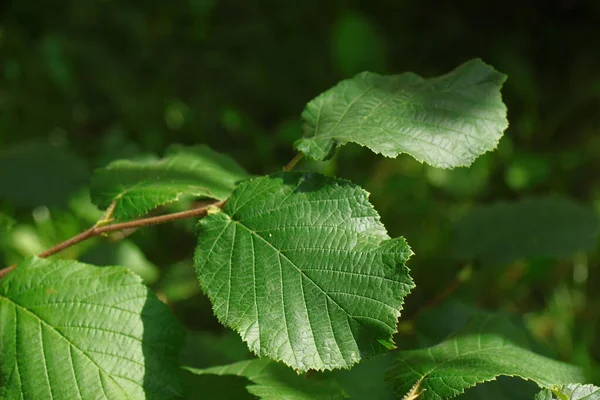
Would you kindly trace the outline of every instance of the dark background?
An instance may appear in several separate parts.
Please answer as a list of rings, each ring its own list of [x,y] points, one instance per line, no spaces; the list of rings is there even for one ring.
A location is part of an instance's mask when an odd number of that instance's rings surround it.
[[[407,348],[439,341],[473,307],[517,315],[544,354],[585,367],[592,382],[600,383],[600,251],[596,235],[595,247],[569,252],[570,256],[527,255],[492,267],[453,255],[454,223],[475,206],[549,195],[570,199],[596,215],[600,214],[600,1],[523,1],[519,2],[443,1],[235,1],[231,0],[143,1],[90,0],[54,1],[21,0],[1,3],[0,14],[0,211],[18,221],[13,236],[2,244],[0,256],[7,265],[65,239],[93,223],[97,213],[86,198],[85,187],[92,170],[116,159],[163,153],[170,143],[205,144],[230,155],[255,175],[276,171],[294,156],[293,142],[302,135],[299,115],[307,102],[342,79],[364,70],[390,74],[412,71],[426,77],[444,73],[477,56],[509,76],[503,90],[510,126],[496,151],[480,157],[471,168],[443,171],[424,166],[404,154],[395,160],[380,158],[357,146],[346,145],[330,163],[303,163],[301,167],[336,174],[366,187],[391,236],[405,236],[416,254],[409,264],[418,287],[408,298],[398,346]],[[190,258],[195,243],[192,220],[138,232],[121,245],[92,241],[60,255],[100,263],[138,263],[140,272],[192,331],[222,332],[205,299],[190,282]],[[422,311],[423,307],[466,269],[473,275],[435,309]],[[577,243],[579,230],[575,225],[568,237]]]

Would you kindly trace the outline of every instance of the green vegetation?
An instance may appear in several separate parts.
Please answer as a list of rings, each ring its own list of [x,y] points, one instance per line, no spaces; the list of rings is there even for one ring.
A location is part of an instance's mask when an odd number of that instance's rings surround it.
[[[470,7],[439,4],[437,8],[380,0],[359,6],[353,2],[316,2],[258,4],[203,0],[182,3],[148,2],[137,5],[86,0],[41,11],[38,3],[26,0],[8,6],[0,25],[0,44],[4,57],[0,102],[0,369],[0,399],[142,399],[472,399],[600,399],[600,172],[599,157],[600,60],[594,22],[600,7],[580,2],[549,4],[543,11],[521,5],[510,29],[487,17],[507,12],[471,1]]]

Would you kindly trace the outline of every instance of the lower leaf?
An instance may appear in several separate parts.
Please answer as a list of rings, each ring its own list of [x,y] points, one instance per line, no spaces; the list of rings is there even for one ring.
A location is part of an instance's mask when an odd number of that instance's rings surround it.
[[[505,318],[491,315],[477,315],[470,320],[462,330],[438,345],[424,349],[400,352],[394,365],[389,373],[388,378],[392,383],[397,394],[422,400],[452,398],[464,392],[464,390],[477,384],[492,380],[501,375],[514,376],[533,381],[543,388],[548,388],[558,384],[584,381],[584,376],[579,368],[550,359],[527,350],[526,339],[521,332]]]
[[[0,399],[174,399],[180,396],[178,356],[184,333],[166,306],[151,293],[138,276],[121,267],[96,267],[72,261],[47,260],[33,257],[20,265],[0,282]]]

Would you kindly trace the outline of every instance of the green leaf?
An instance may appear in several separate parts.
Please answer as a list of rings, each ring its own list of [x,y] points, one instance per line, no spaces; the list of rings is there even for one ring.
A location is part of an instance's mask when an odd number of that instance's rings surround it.
[[[349,370],[338,370],[324,373],[326,377],[331,377],[335,379],[349,396],[352,400],[360,400],[364,399],[373,400],[391,400],[395,398],[392,390],[390,386],[385,380],[387,370],[391,367],[393,359],[393,353],[389,352],[384,355],[374,357],[371,359],[361,362]]]
[[[178,200],[182,195],[186,195],[223,200],[230,195],[238,181],[246,179],[248,175],[235,161],[204,146],[186,147],[176,145],[169,148],[164,158],[157,160],[131,161],[121,160],[110,163],[107,167],[97,170],[92,178],[91,197],[94,204],[103,209],[114,207],[110,216],[117,220],[126,220],[136,218],[161,205]]]
[[[2,213],[0,213],[0,243],[3,243],[7,238],[15,223],[14,219]]]
[[[21,264],[0,283],[0,398],[13,399],[80,399],[97,398],[120,399],[174,399],[180,395],[178,361],[178,351],[184,335],[166,306],[153,295],[136,275],[121,267],[100,268],[72,261],[38,259],[34,257]]]
[[[568,384],[561,387],[555,387],[551,390],[545,389],[535,396],[535,400],[600,400],[600,388],[590,384],[585,385],[579,384]]]
[[[385,156],[394,157],[401,153],[408,153],[416,159],[436,167],[450,168],[469,165],[480,155],[495,148],[503,132],[507,127],[506,108],[501,99],[500,90],[507,77],[478,59],[463,64],[450,73],[434,78],[425,79],[413,73],[387,76],[364,72],[351,79],[345,80],[308,103],[302,115],[305,125],[304,129],[305,137],[296,142],[296,148],[315,160],[324,160],[330,158],[337,146],[350,142],[357,143]]]
[[[148,260],[142,250],[133,242],[129,240],[121,240],[117,242],[110,242],[104,241],[98,244],[80,257],[80,261],[100,266],[107,266],[122,265],[131,270],[142,278],[147,285],[152,285],[158,280],[160,273],[159,268]]]
[[[600,227],[599,218],[593,210],[567,199],[547,197],[525,199],[515,202],[504,202],[474,208],[455,225],[454,243],[453,248],[456,256],[466,260],[474,258],[484,265],[498,265],[530,257],[543,256],[561,258],[567,257],[578,251],[594,248],[597,240]]]
[[[340,386],[335,381],[327,379],[312,379],[306,376],[299,375],[290,369],[269,359],[253,359],[223,366],[204,369],[186,368],[185,369],[196,374],[232,375],[245,377],[255,384],[247,387],[250,393],[262,399],[269,400],[334,400],[347,398]]]
[[[412,253],[403,238],[390,239],[363,189],[346,181],[308,173],[281,173],[244,182],[235,191],[221,212],[202,219],[199,224],[199,245],[196,252],[195,264],[201,285],[213,303],[214,312],[221,322],[237,331],[256,354],[273,358],[298,370],[347,368],[366,357],[385,352],[391,343],[404,298],[414,286],[405,263]]]
[[[534,400],[554,400],[554,398],[551,391],[547,389],[545,389],[541,391],[535,396]]]
[[[28,207],[36,207],[41,205],[61,207],[66,207],[70,196],[73,192],[89,181],[89,171],[83,160],[66,149],[54,146],[44,142],[30,142],[3,150],[0,154],[0,198],[8,200],[19,206]]]
[[[579,368],[544,357],[528,350],[524,334],[513,326],[506,318],[488,315],[477,315],[464,328],[448,339],[430,348],[399,352],[396,363],[388,375],[398,396],[421,393],[419,400],[452,398],[464,392],[464,390],[477,384],[492,380],[501,375],[519,377],[536,382],[539,386],[547,388],[554,385],[581,381],[585,378]]]

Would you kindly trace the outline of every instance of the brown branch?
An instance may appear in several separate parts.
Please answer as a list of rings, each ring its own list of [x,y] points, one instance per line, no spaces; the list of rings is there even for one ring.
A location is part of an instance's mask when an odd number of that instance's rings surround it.
[[[292,170],[299,161],[303,158],[304,154],[301,152],[299,153],[296,154],[296,155],[287,165],[283,167],[283,171],[285,171],[287,172]]]
[[[185,211],[130,221],[101,226],[94,226],[63,242],[45,251],[37,256],[43,258],[48,257],[76,244],[93,237],[112,232],[135,228],[160,224],[183,219],[204,216],[206,215],[210,207],[216,207],[221,208],[225,203],[225,201],[218,201],[206,206]],[[0,280],[17,266],[13,265],[0,270]]]

